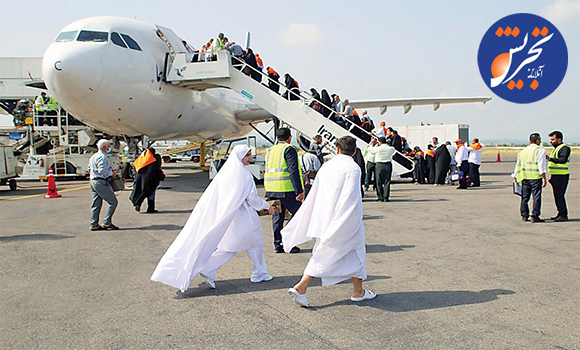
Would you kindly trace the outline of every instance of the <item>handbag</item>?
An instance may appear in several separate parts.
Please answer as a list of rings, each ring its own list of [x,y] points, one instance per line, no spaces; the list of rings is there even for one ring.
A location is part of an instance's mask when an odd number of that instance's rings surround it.
[[[513,192],[515,195],[522,196],[522,187],[520,183],[514,181],[513,184]]]
[[[459,170],[452,172],[450,176],[450,180],[454,182],[458,181],[463,180],[464,176],[463,172]]]
[[[118,174],[114,176],[109,178],[109,183],[114,191],[120,191],[124,190],[124,182],[121,177]]]

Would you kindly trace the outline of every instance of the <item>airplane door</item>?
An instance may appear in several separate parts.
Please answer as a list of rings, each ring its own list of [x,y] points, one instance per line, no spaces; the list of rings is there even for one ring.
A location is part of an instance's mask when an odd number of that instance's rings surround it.
[[[191,61],[191,56],[192,54],[188,52],[183,43],[181,38],[170,29],[156,24],[157,30],[157,35],[165,42],[168,47],[170,54],[172,63],[176,54],[181,53],[186,53],[189,61]]]

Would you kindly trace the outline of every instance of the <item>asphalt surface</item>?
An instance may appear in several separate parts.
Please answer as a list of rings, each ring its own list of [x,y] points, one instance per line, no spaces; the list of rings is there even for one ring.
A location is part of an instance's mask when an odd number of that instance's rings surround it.
[[[574,159],[567,198],[571,221],[562,223],[530,223],[519,220],[519,198],[512,194],[510,177],[516,156],[503,156],[503,162],[495,163],[495,156],[486,156],[482,165],[482,187],[467,190],[406,183],[393,184],[391,203],[378,203],[370,190],[363,203],[366,234],[368,279],[364,285],[378,293],[376,300],[352,303],[350,282],[323,288],[316,279],[307,293],[312,309],[298,307],[285,292],[298,281],[311,254],[312,243],[304,244],[300,254],[274,254],[270,218],[262,217],[266,259],[273,281],[256,284],[250,283],[251,265],[244,253],[238,254],[217,273],[215,290],[208,289],[197,275],[184,296],[172,288],[149,280],[158,261],[179,232],[208,182],[207,175],[188,162],[164,165],[167,178],[157,195],[158,214],[136,213],[128,199],[130,191],[117,192],[120,203],[113,220],[122,230],[89,232],[91,195],[86,181],[56,182],[62,199],[42,199],[46,183],[22,182],[17,192],[0,189],[0,349],[358,349],[580,349],[580,163]],[[550,185],[543,192],[542,217],[548,218],[556,214]]]

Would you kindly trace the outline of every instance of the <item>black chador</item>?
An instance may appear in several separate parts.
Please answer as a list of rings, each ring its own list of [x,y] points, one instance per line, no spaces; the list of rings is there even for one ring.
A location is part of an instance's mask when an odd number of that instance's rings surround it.
[[[321,89],[321,101],[324,106],[329,107],[327,108],[322,107],[322,114],[326,117],[327,117],[331,114],[332,104],[331,99],[327,91],[328,90],[323,89],[322,91]]]
[[[149,150],[155,157],[156,161],[140,169],[137,173],[134,181],[133,190],[129,198],[138,212],[145,199],[148,199],[148,212],[155,211],[154,199],[149,199],[155,192],[159,184],[163,179],[165,175],[161,169],[161,157],[155,153],[154,148],[149,148]]]
[[[445,180],[448,172],[449,172],[449,168],[451,160],[450,154],[445,144],[441,144],[436,150],[435,153],[435,177],[436,183],[441,185],[445,184]]]

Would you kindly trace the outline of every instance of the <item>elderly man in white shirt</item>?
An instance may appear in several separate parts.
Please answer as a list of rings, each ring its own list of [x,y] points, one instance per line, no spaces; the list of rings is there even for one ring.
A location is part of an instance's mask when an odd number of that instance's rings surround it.
[[[109,229],[110,230],[117,230],[120,228],[112,223],[112,217],[118,204],[118,201],[108,180],[115,174],[110,165],[108,154],[111,149],[110,140],[102,139],[97,142],[98,151],[89,159],[90,181],[90,185],[93,199],[91,207],[91,218],[90,231]],[[103,200],[107,202],[109,206],[105,217],[103,221],[103,226],[99,225],[99,218]]]
[[[300,157],[304,184],[305,193],[305,197],[307,197],[310,190],[314,183],[316,175],[322,164],[319,159],[316,155],[316,152],[312,150],[304,154]]]

